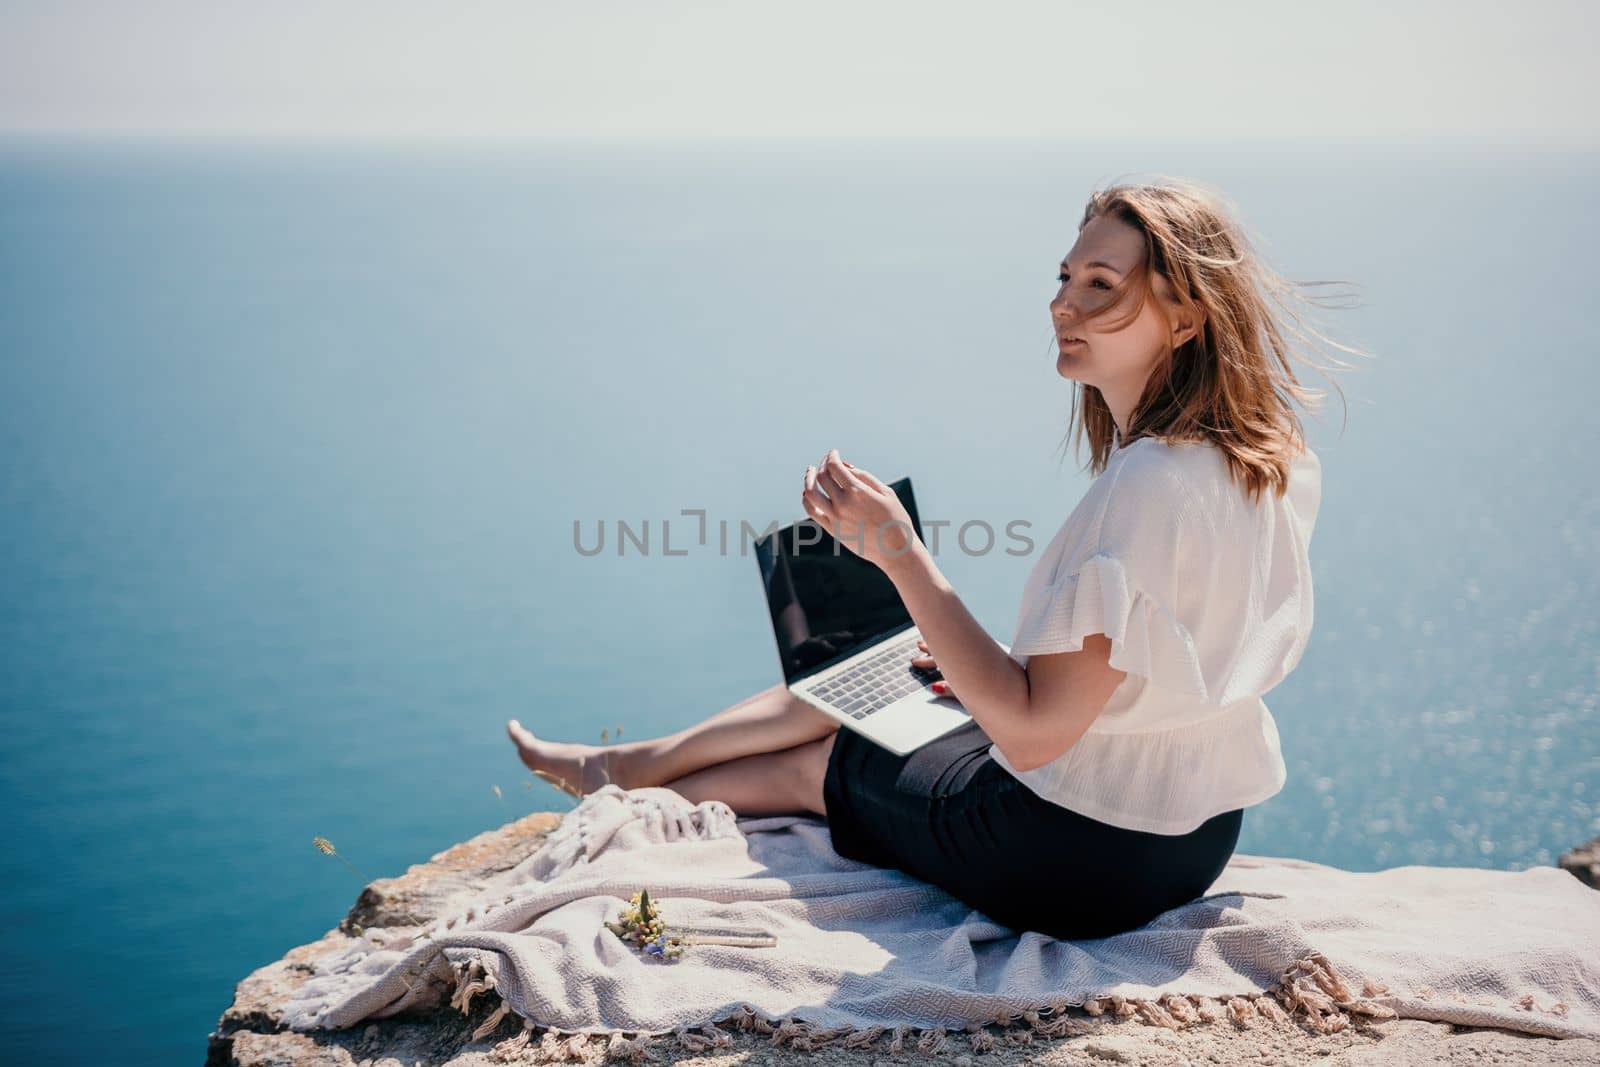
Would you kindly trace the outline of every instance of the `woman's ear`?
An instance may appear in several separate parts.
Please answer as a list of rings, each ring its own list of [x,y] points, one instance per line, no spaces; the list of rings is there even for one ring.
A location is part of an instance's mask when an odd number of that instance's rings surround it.
[[[1197,336],[1205,321],[1206,316],[1203,308],[1197,306],[1191,311],[1180,307],[1175,314],[1175,324],[1173,328],[1172,348],[1176,350],[1193,338]]]
[[[1177,299],[1175,283],[1163,275],[1156,275],[1156,291],[1166,313],[1167,320],[1171,325],[1171,349],[1176,351],[1198,334],[1206,319],[1205,309],[1193,301],[1187,307]]]

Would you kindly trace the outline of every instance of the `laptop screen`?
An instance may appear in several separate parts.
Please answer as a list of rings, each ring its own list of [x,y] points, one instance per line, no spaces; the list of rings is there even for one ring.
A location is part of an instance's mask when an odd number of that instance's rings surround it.
[[[786,680],[789,684],[838,662],[891,634],[910,627],[913,622],[892,582],[876,565],[860,558],[847,543],[841,544],[813,520],[807,518],[754,542]],[[922,533],[909,477],[890,484],[907,511],[919,539]]]

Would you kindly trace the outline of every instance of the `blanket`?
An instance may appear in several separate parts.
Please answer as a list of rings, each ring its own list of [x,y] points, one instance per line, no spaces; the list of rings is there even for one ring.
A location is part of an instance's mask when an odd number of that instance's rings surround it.
[[[1319,1032],[1337,1032],[1357,1014],[1497,1027],[1554,1037],[1600,1037],[1600,895],[1557,867],[1512,871],[1420,866],[1357,873],[1308,861],[1236,853],[1208,894],[1131,931],[1100,939],[1065,941],[1000,924],[938,888],[905,873],[851,861],[834,852],[825,819],[804,815],[740,818],[721,801],[693,804],[665,786],[624,790],[612,783],[584,797],[535,853],[428,926],[371,931],[318,961],[285,1010],[291,1030],[337,1029],[445,1001],[467,1013],[476,994],[492,988],[501,1002],[473,1036],[484,1037],[513,1012],[524,1026],[500,1051],[526,1047],[537,1025],[578,1039],[676,1034],[685,1045],[700,1027],[705,1048],[718,1044],[719,1022],[789,1037],[797,1047],[867,1044],[891,1028],[896,1052],[909,1032],[922,1051],[940,1052],[947,1036],[989,1040],[987,1026],[1024,1026],[1047,1036],[1071,1036],[1084,1022],[1067,1014],[1068,1005],[1172,1027],[1203,1021],[1295,1016]],[[606,927],[643,888],[672,924],[768,929],[778,940],[773,947],[693,944],[675,958],[647,954]]]

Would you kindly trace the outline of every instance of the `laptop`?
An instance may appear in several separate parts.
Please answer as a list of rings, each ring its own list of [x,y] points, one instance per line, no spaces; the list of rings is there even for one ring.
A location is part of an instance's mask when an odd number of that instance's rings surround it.
[[[905,755],[971,720],[953,697],[936,695],[929,687],[941,674],[911,667],[910,660],[923,654],[916,644],[921,636],[892,582],[876,565],[865,560],[808,517],[755,541],[755,549],[783,670],[790,693],[898,755]],[[890,484],[904,506],[920,539],[922,532],[909,477]]]

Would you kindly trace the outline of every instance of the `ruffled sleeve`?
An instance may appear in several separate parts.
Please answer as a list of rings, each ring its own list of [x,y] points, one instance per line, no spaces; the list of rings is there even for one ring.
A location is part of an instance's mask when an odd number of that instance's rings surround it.
[[[1021,621],[1010,651],[1014,657],[1081,650],[1086,635],[1103,632],[1113,643],[1109,658],[1111,667],[1147,678],[1157,686],[1202,699],[1210,697],[1195,641],[1186,627],[1159,598],[1142,588],[1119,556],[1099,551],[1048,588]]]
[[[1063,539],[1025,597],[1010,650],[1014,658],[1081,650],[1086,635],[1104,633],[1111,641],[1110,666],[1145,678],[1160,688],[1209,702],[1219,688],[1186,618],[1183,591],[1203,590],[1212,583],[1206,569],[1215,565],[1216,520],[1169,470],[1147,464],[1123,462],[1105,487],[1086,496],[1066,528],[1073,534]]]
[[[1010,650],[1014,658],[1081,650],[1086,635],[1103,632],[1111,641],[1110,664],[1159,688],[1213,706],[1226,706],[1267,692],[1294,669],[1307,645],[1314,620],[1314,595],[1308,548],[1322,493],[1320,460],[1309,449],[1293,463],[1288,493],[1253,501],[1229,479],[1224,457],[1204,446],[1178,451],[1135,443],[1093,484],[1029,577]]]

